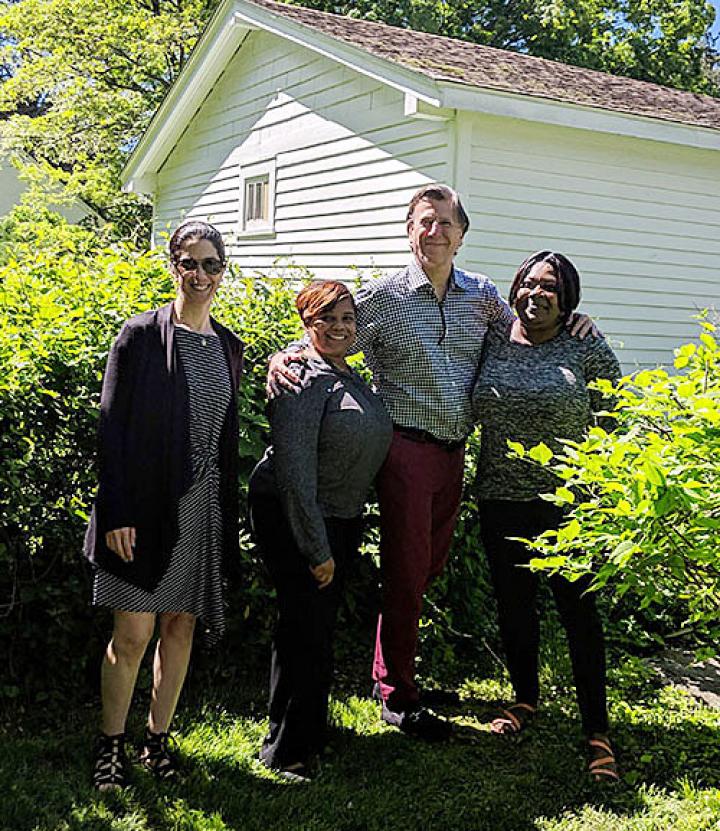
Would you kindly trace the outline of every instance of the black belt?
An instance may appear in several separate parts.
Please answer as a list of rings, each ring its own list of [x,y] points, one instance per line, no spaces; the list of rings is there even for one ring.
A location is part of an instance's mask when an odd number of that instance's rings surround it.
[[[398,433],[409,440],[421,443],[429,443],[441,447],[449,452],[454,451],[463,447],[465,443],[465,439],[453,441],[443,440],[436,437],[430,432],[420,429],[393,424],[394,431]]]

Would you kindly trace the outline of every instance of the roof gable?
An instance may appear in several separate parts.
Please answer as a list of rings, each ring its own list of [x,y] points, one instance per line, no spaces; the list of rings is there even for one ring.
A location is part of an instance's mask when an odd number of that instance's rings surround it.
[[[250,31],[260,29],[299,44],[405,92],[407,113],[418,112],[418,100],[435,109],[467,109],[695,145],[720,149],[720,99],[700,95],[485,46],[267,0],[223,0],[179,76],[157,112],[121,174],[126,189],[153,192],[156,175],[181,134],[205,100]],[[604,124],[598,118],[587,119],[587,114],[604,114]],[[580,111],[584,110],[586,119],[580,124]]]

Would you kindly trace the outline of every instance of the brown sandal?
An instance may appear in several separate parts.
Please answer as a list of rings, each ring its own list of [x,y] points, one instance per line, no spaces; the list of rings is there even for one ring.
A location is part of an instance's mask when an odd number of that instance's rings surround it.
[[[588,740],[591,757],[589,762],[588,769],[593,781],[598,782],[606,781],[612,783],[620,780],[615,755],[608,741],[603,739],[596,738],[592,738]]]
[[[523,731],[532,721],[536,712],[536,708],[526,703],[518,702],[501,709],[501,717],[494,719],[491,723],[491,732],[500,735],[516,735]]]

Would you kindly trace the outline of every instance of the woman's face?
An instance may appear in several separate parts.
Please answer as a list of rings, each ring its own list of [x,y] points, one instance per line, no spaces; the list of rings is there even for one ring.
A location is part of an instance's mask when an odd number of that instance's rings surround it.
[[[562,317],[562,313],[558,301],[559,279],[555,274],[551,265],[545,262],[535,264],[521,282],[516,293],[515,307],[519,318],[527,328],[544,331],[558,329]]]
[[[333,308],[322,313],[313,319],[306,327],[313,346],[320,355],[329,359],[343,359],[354,342],[356,335],[356,318],[351,298],[347,297],[337,302]]]
[[[178,294],[183,296],[184,300],[189,303],[209,304],[212,300],[222,279],[225,267],[213,243],[205,239],[189,239],[182,244],[171,265],[171,270],[175,279]]]

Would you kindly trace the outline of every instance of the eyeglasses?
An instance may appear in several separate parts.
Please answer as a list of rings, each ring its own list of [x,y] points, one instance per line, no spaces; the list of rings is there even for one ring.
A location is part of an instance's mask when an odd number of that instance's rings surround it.
[[[540,288],[543,292],[551,294],[557,294],[559,291],[559,285],[557,282],[529,280],[527,279],[522,280],[517,290],[523,290],[532,291],[536,288]]]
[[[221,273],[225,269],[225,264],[222,260],[215,258],[205,258],[199,261],[189,257],[184,257],[175,262],[176,267],[181,271],[185,273],[196,272],[200,266],[206,275],[215,276]]]

